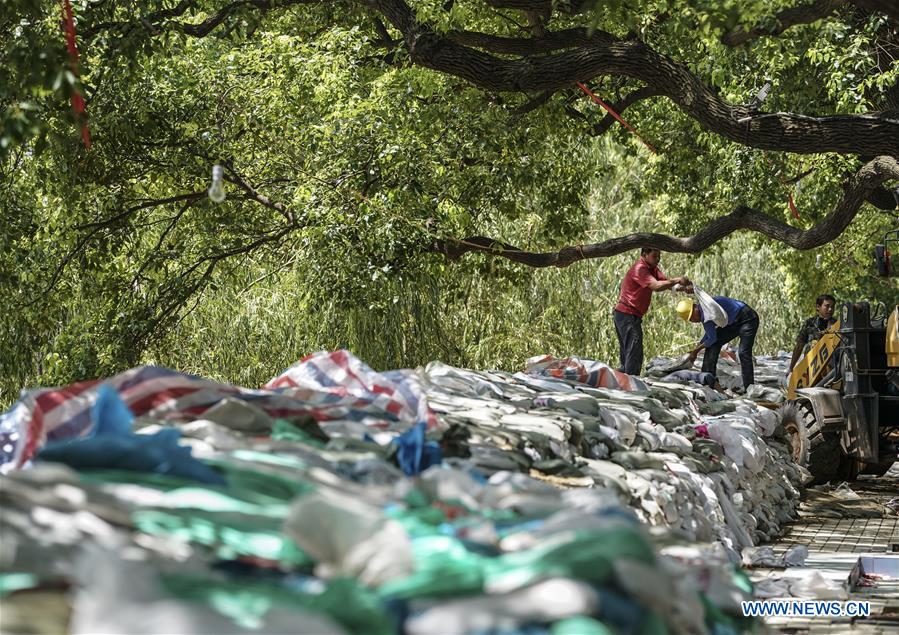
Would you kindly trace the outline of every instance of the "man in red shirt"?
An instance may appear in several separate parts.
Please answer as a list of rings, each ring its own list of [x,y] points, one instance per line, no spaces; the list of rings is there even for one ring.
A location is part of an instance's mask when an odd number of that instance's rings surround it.
[[[613,312],[613,317],[620,348],[620,370],[632,375],[639,375],[642,369],[644,355],[643,343],[642,318],[649,309],[652,292],[667,290],[679,284],[689,288],[692,283],[685,277],[667,278],[659,268],[661,253],[659,249],[643,246],[639,259],[628,271],[622,280],[619,300]]]

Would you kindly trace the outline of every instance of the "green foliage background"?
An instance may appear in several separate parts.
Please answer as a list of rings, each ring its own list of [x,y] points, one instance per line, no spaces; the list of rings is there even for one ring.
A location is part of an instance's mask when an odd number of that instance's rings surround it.
[[[370,14],[351,5],[299,7],[266,15],[242,9],[219,31],[198,40],[171,30],[152,37],[143,29],[111,30],[83,48],[81,81],[67,70],[56,10],[28,0],[0,0],[0,211],[0,404],[9,404],[22,387],[58,384],[117,372],[140,363],[155,363],[246,385],[258,385],[298,358],[317,349],[348,348],[377,368],[413,366],[435,359],[469,367],[519,369],[528,356],[548,353],[616,361],[617,347],[610,317],[620,279],[637,254],[579,263],[564,270],[535,270],[477,254],[452,262],[426,251],[433,238],[484,234],[532,250],[549,250],[645,230],[690,234],[740,202],[789,220],[781,176],[812,170],[797,197],[803,228],[823,218],[840,194],[839,184],[860,160],[847,157],[761,153],[710,135],[662,98],[629,108],[627,117],[661,152],[653,157],[619,126],[597,139],[586,133],[605,114],[572,89],[524,116],[515,111],[529,96],[488,94],[457,79],[408,64],[402,46],[388,53],[377,45]],[[569,20],[622,34],[632,28],[657,49],[683,61],[730,100],[748,99],[767,77],[774,81],[770,108],[815,114],[868,111],[895,80],[899,67],[871,71],[883,18],[848,12],[736,50],[719,44],[720,31],[740,21],[761,20],[788,3],[640,0]],[[801,254],[750,235],[735,235],[699,257],[664,255],[663,270],[693,277],[711,291],[741,298],[757,308],[763,319],[759,352],[789,348],[795,328],[821,291],[844,298],[899,302],[895,284],[872,277],[870,251],[893,219],[867,206],[843,237],[819,250]],[[659,294],[645,323],[648,356],[682,352],[700,334],[673,316],[674,295]],[[203,192],[216,162],[226,162],[255,189],[293,212],[292,224],[277,210],[247,199],[235,183],[220,206],[204,197],[151,206],[152,201]],[[457,26],[512,33],[507,19],[474,3],[457,3],[450,13],[425,0],[413,4],[441,30]],[[100,22],[135,17],[126,3],[74,3],[81,32]],[[74,87],[86,92],[94,147],[84,151],[67,102]],[[635,85],[608,78],[595,87],[606,96],[627,93]],[[142,7],[148,12],[169,6],[154,0]],[[654,18],[664,8],[673,16],[659,25]]]

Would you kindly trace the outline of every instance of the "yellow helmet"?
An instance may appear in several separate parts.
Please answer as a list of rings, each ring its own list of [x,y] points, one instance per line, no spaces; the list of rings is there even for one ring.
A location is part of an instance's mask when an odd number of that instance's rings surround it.
[[[693,311],[694,304],[693,300],[689,299],[684,299],[678,302],[676,307],[676,311],[678,315],[681,319],[685,321],[689,321]]]

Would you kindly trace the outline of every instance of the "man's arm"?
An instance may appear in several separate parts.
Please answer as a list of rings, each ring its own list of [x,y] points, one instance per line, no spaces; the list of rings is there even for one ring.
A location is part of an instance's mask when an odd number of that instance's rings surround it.
[[[701,340],[688,354],[689,359],[695,362],[698,356],[699,352],[701,352],[707,346]]]
[[[810,339],[808,331],[809,331],[809,324],[807,320],[801,327],[797,336],[789,366],[788,373],[791,372],[801,355],[806,342]]]
[[[684,277],[680,277],[664,280],[659,280],[652,276],[650,276],[646,286],[654,292],[662,291],[670,289],[679,284],[685,286],[692,285],[688,278]]]
[[[689,356],[692,361],[695,361],[700,351],[715,343],[717,338],[716,327],[712,321],[702,322],[705,333],[703,337],[689,353]]]

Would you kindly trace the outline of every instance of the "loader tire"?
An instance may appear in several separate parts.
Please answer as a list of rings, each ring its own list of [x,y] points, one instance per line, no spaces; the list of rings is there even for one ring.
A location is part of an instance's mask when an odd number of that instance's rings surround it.
[[[888,472],[895,462],[893,458],[876,463],[864,463],[861,467],[861,474],[878,476],[879,477],[884,475]]]
[[[856,458],[851,456],[843,455],[841,458],[841,462],[840,467],[835,476],[835,479],[840,481],[851,482],[857,479],[865,464],[861,462]]]
[[[781,411],[781,421],[790,445],[793,461],[809,470],[813,477],[812,484],[821,484],[832,480],[840,475],[841,467],[844,463],[839,433],[823,429],[815,417],[811,404],[807,400],[788,403]]]
[[[882,454],[878,462],[864,462],[852,457],[844,455],[839,478],[847,481],[856,480],[859,475],[872,475],[878,477],[885,475],[896,461],[896,445],[891,443],[887,437],[881,437],[879,443]]]

